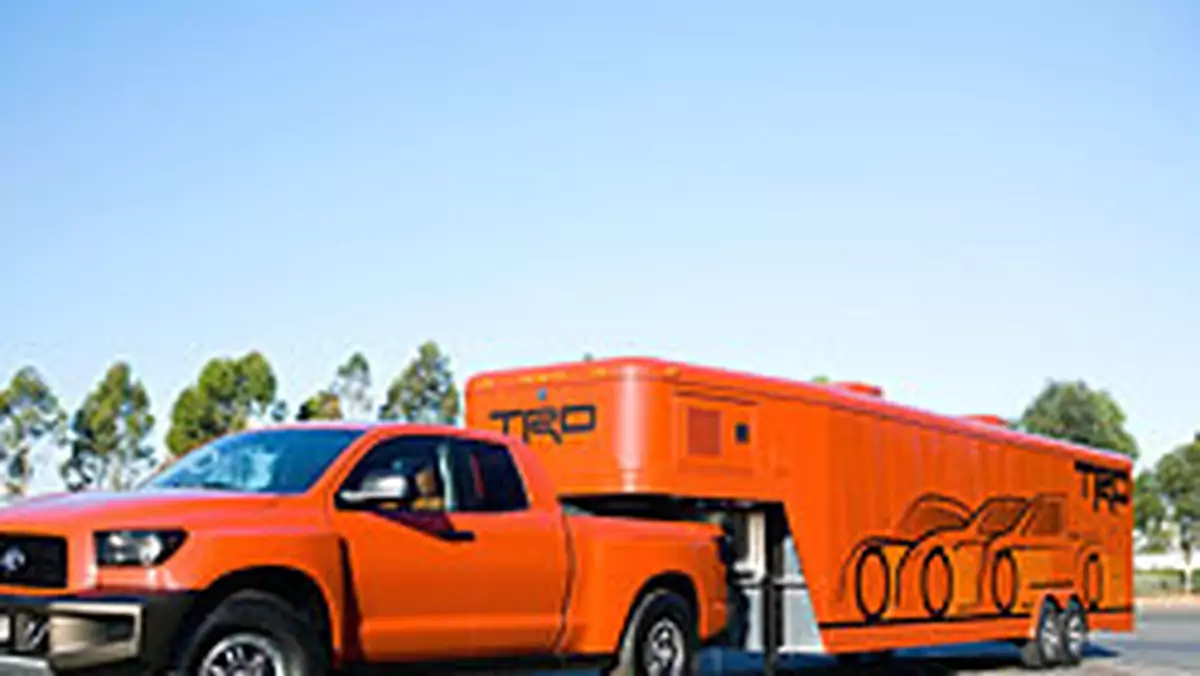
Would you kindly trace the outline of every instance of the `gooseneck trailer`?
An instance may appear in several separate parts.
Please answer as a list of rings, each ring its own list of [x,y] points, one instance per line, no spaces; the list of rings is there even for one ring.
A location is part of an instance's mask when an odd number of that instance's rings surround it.
[[[766,673],[773,673],[778,656],[797,653],[853,658],[900,649],[986,641],[1010,641],[1020,646],[1023,662],[1032,667],[1078,664],[1090,630],[1133,630],[1131,459],[1119,454],[1014,431],[992,416],[945,416],[887,400],[879,388],[858,383],[814,384],[652,359],[626,358],[485,372],[471,378],[466,389],[466,424],[524,440],[548,471],[563,503],[583,513],[663,520],[698,520],[722,524],[731,548],[728,575],[731,620],[722,641],[731,648],[764,655]]]

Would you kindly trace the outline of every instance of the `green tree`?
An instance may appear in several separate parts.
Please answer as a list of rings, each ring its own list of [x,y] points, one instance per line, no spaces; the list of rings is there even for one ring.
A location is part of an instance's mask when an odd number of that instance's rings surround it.
[[[1185,591],[1191,593],[1192,571],[1192,554],[1200,526],[1200,434],[1189,443],[1182,445],[1160,458],[1155,468],[1155,477],[1168,520],[1174,528],[1185,564]]]
[[[303,402],[300,407],[296,417],[298,421],[313,420],[337,420],[343,418],[339,397],[331,391],[322,390]]]
[[[380,419],[419,423],[442,424],[454,424],[458,419],[460,408],[459,393],[453,379],[449,358],[443,354],[435,342],[428,341],[421,345],[416,356],[388,388],[385,401],[380,410]]]
[[[371,406],[370,389],[372,380],[369,363],[361,352],[355,352],[338,369],[334,380],[330,387],[317,392],[304,402],[297,414],[297,420],[338,419],[345,417],[366,419],[371,416]]]
[[[822,375],[817,375],[811,379],[811,382],[819,384],[830,384],[831,380],[828,376]]]
[[[89,487],[127,490],[153,465],[153,448],[145,442],[156,421],[150,411],[150,399],[142,383],[133,379],[131,367],[126,362],[118,361],[109,368],[73,417],[71,424],[71,455],[59,468],[64,482],[71,491],[78,491]]]
[[[1162,498],[1155,471],[1143,469],[1137,476],[1134,487],[1135,532],[1142,537],[1141,551],[1148,553],[1161,553],[1169,548],[1169,537],[1165,529],[1167,518],[1167,510]]]
[[[67,416],[57,398],[36,369],[26,366],[17,371],[6,388],[0,390],[0,461],[4,466],[6,492],[10,496],[25,496],[34,471],[32,456],[34,448],[39,442],[48,441],[56,448],[64,443]]]
[[[341,410],[350,418],[369,418],[373,407],[370,392],[372,377],[369,362],[361,352],[355,352],[338,368],[337,375],[332,390],[339,400]]]
[[[176,400],[171,413],[171,426],[167,434],[166,443],[171,452],[177,456],[220,436],[247,428],[252,421],[281,421],[285,415],[286,403],[277,399],[277,380],[267,359],[260,352],[252,351],[239,358],[214,358],[204,366],[196,383],[183,391]]]
[[[1122,453],[1136,459],[1139,453],[1135,439],[1125,428],[1126,415],[1109,393],[1091,388],[1083,381],[1050,381],[1024,411],[1016,426],[1023,431]]]

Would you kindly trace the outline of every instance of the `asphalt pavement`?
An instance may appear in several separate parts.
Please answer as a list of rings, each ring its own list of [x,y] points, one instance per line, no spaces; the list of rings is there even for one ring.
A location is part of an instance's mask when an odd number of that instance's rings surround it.
[[[889,663],[851,668],[832,666],[831,660],[821,658],[788,660],[782,673],[792,676],[815,674],[894,674],[900,676],[939,676],[950,674],[969,676],[1028,673],[1075,674],[1102,676],[1169,676],[1200,673],[1200,606],[1186,609],[1143,609],[1138,612],[1136,632],[1126,634],[1093,634],[1084,663],[1076,668],[1029,672],[1021,668],[1015,647],[1005,644],[975,644],[920,651],[899,651]],[[710,651],[705,653],[702,662],[704,676],[750,676],[761,672],[752,659]],[[539,671],[537,676],[596,676],[597,671]]]

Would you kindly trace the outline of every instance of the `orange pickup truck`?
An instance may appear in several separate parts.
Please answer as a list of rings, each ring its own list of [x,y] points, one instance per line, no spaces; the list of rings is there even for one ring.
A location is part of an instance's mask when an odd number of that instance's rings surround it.
[[[726,622],[726,571],[720,529],[710,524],[590,515],[563,506],[540,460],[517,439],[486,431],[434,426],[313,423],[260,429],[224,437],[193,451],[131,493],[90,492],[33,498],[0,511],[0,673],[153,673],[309,676],[393,663],[428,665],[437,673],[478,665],[594,662],[615,674],[677,675],[692,672],[699,646],[723,633]]]

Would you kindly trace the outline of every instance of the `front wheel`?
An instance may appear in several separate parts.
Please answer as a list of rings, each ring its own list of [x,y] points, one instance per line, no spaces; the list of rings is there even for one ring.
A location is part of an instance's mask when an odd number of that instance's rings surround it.
[[[666,590],[658,590],[646,595],[636,607],[622,640],[616,666],[607,672],[611,676],[692,676],[697,673],[697,656],[699,644],[695,619],[687,602],[677,594]]]
[[[231,674],[253,674],[257,676],[325,676],[326,668],[319,649],[320,641],[309,620],[282,600],[268,594],[250,591],[236,593],[220,603],[195,631],[182,660],[181,676],[225,676]]]

